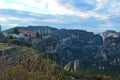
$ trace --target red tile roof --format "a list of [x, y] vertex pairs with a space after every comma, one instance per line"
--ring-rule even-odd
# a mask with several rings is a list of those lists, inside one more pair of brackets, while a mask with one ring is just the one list
[[19, 32], [25, 35], [30, 36], [38, 34], [36, 33], [38, 32], [34, 32], [25, 30], [20, 29], [22, 30], [19, 30]]

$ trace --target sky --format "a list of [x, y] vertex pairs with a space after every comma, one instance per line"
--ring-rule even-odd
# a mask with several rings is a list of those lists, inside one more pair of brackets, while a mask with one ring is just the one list
[[2, 27], [2, 30], [18, 26], [27, 26], [31, 25], [36, 26], [49, 26], [54, 27], [60, 29], [77, 29], [90, 31], [95, 32], [102, 32], [108, 30], [115, 30], [120, 32], [120, 0], [0, 0], [0, 23]]

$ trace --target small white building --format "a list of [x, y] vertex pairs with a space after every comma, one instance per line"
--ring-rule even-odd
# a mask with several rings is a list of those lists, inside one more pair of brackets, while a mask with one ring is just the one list
[[21, 34], [10, 34], [8, 35], [16, 38], [24, 38], [24, 35], [20, 33]]

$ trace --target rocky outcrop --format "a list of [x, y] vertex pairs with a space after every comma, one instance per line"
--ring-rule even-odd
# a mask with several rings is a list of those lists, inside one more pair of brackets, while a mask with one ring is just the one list
[[107, 31], [100, 33], [100, 35], [103, 39], [104, 42], [105, 40], [105, 39], [109, 37], [118, 38], [119, 37], [119, 33], [118, 33], [115, 31], [111, 30], [107, 30]]
[[79, 61], [80, 60], [73, 60], [75, 61], [70, 61], [66, 66], [65, 64], [64, 70], [69, 71], [77, 71], [79, 68], [79, 64], [80, 66]]

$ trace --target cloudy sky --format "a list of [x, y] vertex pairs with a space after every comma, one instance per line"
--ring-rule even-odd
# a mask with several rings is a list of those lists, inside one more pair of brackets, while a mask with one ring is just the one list
[[56, 27], [57, 28], [62, 29], [60, 28], [75, 29], [79, 29], [96, 32], [101, 32], [107, 30], [113, 30], [120, 31], [120, 0], [0, 0], [0, 23], [2, 26], [3, 30], [6, 29], [17, 26], [39, 25]]

